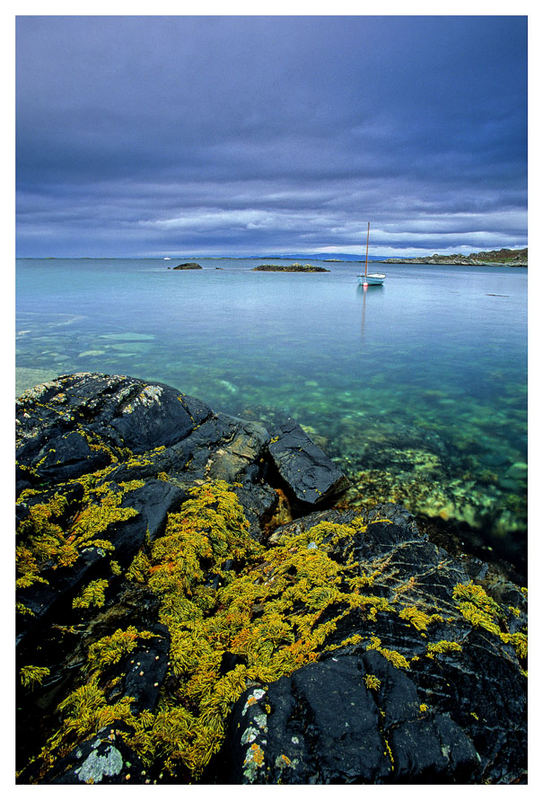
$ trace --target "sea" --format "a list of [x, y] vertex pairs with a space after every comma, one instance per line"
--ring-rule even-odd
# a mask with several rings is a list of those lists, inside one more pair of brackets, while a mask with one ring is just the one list
[[[437, 524], [453, 526], [488, 550], [517, 563], [525, 558], [527, 519], [527, 269], [498, 266], [475, 267], [370, 263], [371, 271], [386, 272], [384, 286], [359, 286], [360, 262], [307, 260], [330, 271], [322, 273], [276, 273], [252, 271], [261, 263], [293, 264], [288, 259], [81, 259], [18, 259], [16, 270], [16, 342], [17, 392], [62, 374], [85, 371], [127, 375], [169, 384], [227, 414], [263, 421], [271, 432], [289, 417], [296, 419], [351, 479], [347, 502], [361, 507], [384, 501], [398, 502]], [[179, 271], [172, 268], [187, 260], [197, 260], [202, 270]]]

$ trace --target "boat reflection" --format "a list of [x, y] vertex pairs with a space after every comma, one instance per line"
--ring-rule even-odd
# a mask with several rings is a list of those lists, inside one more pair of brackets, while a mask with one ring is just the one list
[[[362, 304], [361, 327], [361, 336], [363, 339], [364, 335], [366, 317], [366, 304], [367, 296], [369, 285], [365, 285], [359, 284], [357, 287], [357, 294], [362, 295]], [[371, 285], [371, 291], [372, 295], [384, 293], [384, 287], [381, 285]]]

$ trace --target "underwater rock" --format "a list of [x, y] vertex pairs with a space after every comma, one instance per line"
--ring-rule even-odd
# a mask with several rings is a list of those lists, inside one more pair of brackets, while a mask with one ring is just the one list
[[316, 445], [296, 422], [291, 420], [277, 429], [268, 446], [270, 455], [280, 475], [300, 503], [320, 505], [347, 487], [347, 480], [341, 471], [320, 448]]

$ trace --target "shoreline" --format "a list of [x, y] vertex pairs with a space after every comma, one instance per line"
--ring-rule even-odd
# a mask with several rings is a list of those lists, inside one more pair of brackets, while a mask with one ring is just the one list
[[[505, 538], [483, 519], [469, 520], [463, 516], [461, 507], [453, 514], [426, 507], [424, 503], [413, 503], [408, 484], [397, 483], [398, 475], [392, 470], [389, 474], [389, 493], [385, 490], [376, 492], [374, 479], [369, 472], [363, 480], [369, 481], [364, 492], [359, 484], [360, 478], [359, 471], [351, 468], [350, 459], [336, 452], [333, 460], [346, 472], [351, 484], [345, 494], [345, 499], [349, 507], [364, 509], [385, 502], [401, 503], [420, 519], [435, 541], [444, 544], [449, 536], [455, 552], [460, 552], [462, 547], [473, 555], [495, 564], [501, 564], [517, 581], [526, 579], [527, 562], [522, 545], [513, 547], [511, 543], [513, 538], [517, 541], [519, 536], [523, 542], [527, 536], [527, 528], [513, 526]], [[50, 370], [16, 367], [16, 401], [25, 391], [37, 389], [43, 384], [56, 381], [62, 376], [95, 374], [86, 370], [62, 372]], [[448, 483], [436, 481], [434, 485], [446, 494]], [[315, 429], [302, 423], [302, 427], [312, 436], [316, 434]], [[316, 439], [319, 443], [322, 438], [316, 435]], [[381, 473], [381, 481], [387, 482]], [[135, 380], [146, 380], [131, 377]]]
[[[257, 422], [227, 416], [167, 385], [119, 376], [80, 372], [34, 388], [18, 403], [18, 596], [18, 725], [29, 734], [18, 738], [18, 784], [297, 784], [364, 783], [524, 783], [527, 643], [527, 590], [496, 568], [445, 541], [437, 543], [406, 508], [390, 502], [365, 510], [341, 506], [347, 478], [294, 420], [272, 430]], [[495, 751], [495, 728], [517, 745]]]

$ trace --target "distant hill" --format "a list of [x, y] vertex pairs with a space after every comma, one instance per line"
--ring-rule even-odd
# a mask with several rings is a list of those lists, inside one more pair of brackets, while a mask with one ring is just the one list
[[408, 258], [394, 258], [380, 259], [385, 263], [441, 264], [458, 265], [473, 265], [500, 264], [510, 266], [517, 266], [528, 267], [528, 249], [524, 248], [516, 250], [512, 249], [503, 248], [499, 250], [495, 250], [475, 252], [467, 256], [459, 254], [453, 254], [445, 255], [433, 254], [432, 256]]
[[[278, 254], [276, 253], [263, 256], [250, 256], [250, 258], [255, 258], [262, 259], [266, 258], [271, 259], [294, 260], [302, 259], [306, 260], [332, 262], [349, 262], [349, 261], [361, 263], [365, 261], [365, 256], [355, 254], [339, 253], [330, 254], [322, 253], [318, 253], [310, 254], [306, 253], [298, 254]], [[382, 257], [374, 256], [368, 256], [368, 261], [375, 261], [382, 260]]]

